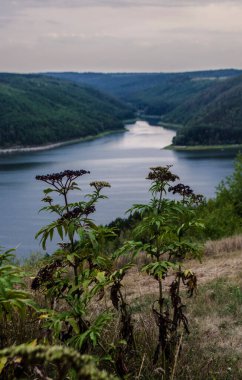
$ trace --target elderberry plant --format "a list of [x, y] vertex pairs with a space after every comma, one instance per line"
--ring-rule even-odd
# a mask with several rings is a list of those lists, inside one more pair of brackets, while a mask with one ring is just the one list
[[[62, 172], [35, 177], [49, 186], [44, 191], [43, 203], [48, 204], [41, 209], [55, 215], [56, 219], [48, 225], [43, 227], [35, 236], [41, 238], [42, 245], [45, 249], [47, 240], [52, 239], [54, 234], [58, 234], [61, 241], [59, 247], [48, 260], [45, 266], [41, 268], [32, 282], [32, 289], [42, 291], [50, 302], [49, 310], [41, 316], [56, 342], [71, 346], [81, 353], [93, 353], [93, 349], [98, 349], [107, 358], [112, 358], [115, 371], [120, 374], [125, 373], [122, 361], [122, 348], [113, 350], [107, 344], [105, 348], [100, 339], [105, 326], [113, 319], [114, 313], [109, 306], [103, 309], [102, 302], [105, 292], [109, 290], [111, 303], [116, 311], [120, 316], [120, 326], [118, 336], [119, 340], [132, 341], [132, 323], [121, 289], [121, 281], [132, 264], [128, 263], [117, 270], [115, 263], [119, 257], [119, 252], [107, 253], [107, 243], [116, 236], [113, 228], [96, 225], [90, 216], [95, 212], [97, 202], [106, 197], [101, 193], [104, 188], [110, 188], [110, 183], [102, 181], [96, 181], [89, 183], [93, 191], [78, 202], [71, 202], [71, 193], [74, 191], [81, 192], [76, 179], [90, 173], [84, 170], [73, 171], [67, 170]], [[53, 201], [56, 194], [63, 200], [62, 204]], [[98, 313], [93, 313], [93, 309], [98, 308]]]
[[[201, 247], [190, 239], [191, 233], [202, 228], [203, 224], [196, 217], [195, 208], [202, 200], [202, 196], [194, 194], [190, 187], [179, 183], [174, 185], [172, 184], [178, 181], [179, 177], [171, 172], [171, 165], [163, 167], [154, 167], [150, 169], [147, 179], [151, 181], [150, 193], [151, 197], [149, 204], [136, 204], [128, 211], [132, 214], [139, 215], [140, 221], [134, 230], [135, 240], [127, 243], [125, 249], [136, 253], [141, 250], [150, 262], [142, 267], [142, 271], [153, 277], [158, 282], [158, 297], [151, 307], [158, 331], [158, 339], [153, 358], [154, 367], [160, 362], [163, 380], [170, 379], [174, 374], [177, 354], [180, 349], [180, 344], [183, 333], [189, 333], [188, 319], [185, 314], [185, 306], [182, 300], [181, 289], [182, 285], [186, 287], [190, 298], [196, 289], [197, 280], [195, 274], [191, 271], [186, 269], [184, 265], [189, 258], [201, 258]], [[179, 195], [182, 199], [169, 199], [165, 197], [168, 192]], [[169, 291], [165, 291], [164, 285], [170, 278]], [[169, 277], [170, 272], [174, 274]]]
[[[59, 247], [51, 257], [46, 265], [42, 267], [32, 282], [32, 290], [42, 290], [50, 300], [51, 310], [42, 317], [47, 320], [49, 328], [53, 331], [56, 338], [77, 349], [82, 353], [87, 352], [89, 345], [97, 345], [102, 330], [112, 317], [111, 313], [106, 311], [99, 314], [95, 320], [90, 320], [88, 308], [95, 298], [102, 299], [104, 292], [104, 287], [109, 284], [110, 280], [107, 274], [112, 265], [111, 259], [107, 256], [104, 248], [107, 240], [115, 236], [113, 229], [96, 225], [90, 217], [95, 211], [97, 202], [106, 197], [100, 193], [105, 188], [111, 187], [108, 182], [93, 182], [89, 185], [94, 189], [92, 193], [86, 195], [86, 200], [81, 200], [77, 202], [71, 202], [70, 197], [72, 191], [81, 191], [75, 179], [90, 173], [84, 170], [67, 170], [59, 173], [37, 176], [36, 179], [45, 182], [49, 187], [44, 192], [43, 202], [48, 204], [41, 209], [56, 215], [56, 220], [41, 229], [36, 236], [41, 238], [42, 246], [46, 248], [46, 241], [53, 238], [54, 233], [58, 234], [61, 240]], [[55, 203], [50, 195], [57, 193], [63, 200], [63, 204]]]

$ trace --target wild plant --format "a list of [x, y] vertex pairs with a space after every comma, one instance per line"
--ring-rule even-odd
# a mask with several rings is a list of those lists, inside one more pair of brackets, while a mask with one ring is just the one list
[[[56, 215], [56, 220], [41, 229], [36, 236], [41, 238], [43, 248], [45, 248], [47, 240], [52, 239], [54, 234], [58, 234], [61, 241], [59, 247], [49, 259], [45, 266], [40, 269], [32, 283], [32, 290], [42, 290], [49, 301], [49, 310], [41, 316], [46, 320], [46, 325], [56, 340], [74, 348], [80, 353], [89, 353], [96, 347], [101, 351], [101, 355], [109, 358], [112, 351], [115, 371], [123, 374], [125, 370], [122, 361], [123, 348], [114, 352], [109, 346], [104, 347], [100, 341], [100, 337], [105, 326], [113, 319], [114, 313], [110, 306], [103, 308], [102, 303], [105, 293], [109, 289], [111, 302], [120, 315], [120, 324], [119, 340], [126, 340], [129, 344], [132, 340], [132, 323], [121, 289], [121, 282], [125, 274], [131, 266], [130, 262], [117, 270], [115, 263], [119, 256], [119, 251], [109, 255], [106, 244], [116, 236], [114, 228], [102, 226], [97, 226], [91, 218], [96, 209], [96, 205], [99, 200], [105, 198], [101, 193], [104, 188], [110, 187], [109, 183], [101, 181], [91, 182], [90, 186], [94, 190], [78, 202], [71, 202], [70, 197], [72, 191], [81, 191], [76, 181], [80, 177], [90, 173], [84, 170], [74, 171], [68, 170], [64, 172], [35, 177], [49, 185], [44, 191], [43, 202], [48, 204], [41, 209]], [[60, 196], [63, 200], [62, 204], [54, 202], [54, 195]], [[91, 311], [96, 308], [98, 309], [97, 315]]]
[[[149, 304], [157, 327], [157, 333], [152, 366], [153, 370], [158, 369], [163, 380], [173, 380], [184, 334], [189, 332], [189, 325], [185, 310], [183, 289], [187, 288], [187, 295], [191, 298], [196, 291], [197, 280], [195, 274], [184, 266], [189, 258], [201, 258], [201, 250], [199, 245], [191, 239], [192, 233], [203, 228], [203, 224], [197, 219], [196, 212], [197, 205], [202, 201], [202, 197], [194, 194], [190, 187], [176, 182], [180, 179], [167, 166], [151, 168], [147, 178], [151, 183], [150, 192], [151, 196], [149, 204], [136, 204], [130, 210], [131, 218], [135, 214], [135, 226], [132, 232], [133, 240], [126, 242], [118, 249], [111, 252], [108, 248], [108, 243], [116, 238], [115, 228], [95, 225], [93, 217], [98, 202], [105, 197], [102, 193], [103, 189], [110, 187], [109, 183], [101, 181], [90, 182], [92, 191], [83, 198], [77, 179], [90, 173], [84, 170], [73, 171], [67, 170], [63, 172], [38, 176], [35, 178], [49, 185], [44, 189], [43, 210], [54, 216], [54, 220], [38, 232], [36, 237], [40, 239], [44, 250], [48, 241], [56, 234], [60, 240], [57, 250], [49, 257], [44, 259], [43, 264], [32, 282], [32, 289], [43, 293], [46, 300], [46, 308], [39, 313], [40, 326], [44, 326], [42, 337], [38, 342], [32, 342], [31, 346], [27, 345], [0, 351], [0, 366], [2, 357], [4, 363], [13, 363], [16, 351], [21, 359], [22, 372], [33, 375], [35, 371], [40, 371], [40, 364], [44, 362], [45, 370], [38, 375], [47, 378], [52, 371], [56, 379], [61, 378], [61, 372], [70, 375], [71, 371], [68, 361], [73, 364], [74, 378], [81, 378], [81, 369], [77, 366], [84, 360], [82, 354], [97, 354], [102, 363], [121, 378], [132, 378], [136, 376], [137, 363], [133, 363], [135, 357], [138, 361], [140, 347], [137, 346], [136, 327], [136, 320], [132, 313], [132, 305], [128, 304], [123, 292], [123, 280], [126, 274], [134, 264], [134, 259], [139, 252], [145, 259], [141, 271], [154, 278], [157, 283], [157, 299]], [[114, 320], [117, 329], [115, 336], [104, 339], [105, 332]], [[73, 191], [80, 193], [80, 201], [72, 202], [71, 196]], [[141, 352], [142, 361], [138, 377], [140, 378], [146, 352]], [[176, 197], [170, 200], [166, 196], [168, 192]], [[38, 365], [31, 366], [32, 361], [37, 361]], [[50, 371], [48, 366], [50, 362], [54, 365]], [[28, 298], [22, 298], [27, 305]], [[17, 301], [16, 307], [22, 306]], [[93, 379], [89, 374], [87, 378]]]
[[[188, 320], [185, 314], [185, 305], [182, 299], [182, 285], [187, 288], [188, 296], [191, 297], [196, 290], [197, 280], [195, 275], [192, 271], [185, 269], [184, 265], [189, 258], [201, 258], [201, 247], [196, 243], [191, 241], [190, 235], [192, 231], [203, 228], [203, 224], [197, 219], [195, 211], [196, 205], [202, 201], [202, 196], [194, 194], [190, 187], [182, 184], [173, 185], [174, 182], [178, 181], [179, 177], [171, 172], [170, 166], [151, 168], [147, 178], [151, 183], [150, 191], [151, 197], [149, 204], [136, 204], [129, 211], [140, 215], [140, 220], [133, 232], [135, 239], [126, 244], [126, 249], [132, 251], [139, 250], [149, 258], [149, 263], [144, 265], [141, 270], [154, 278], [158, 284], [158, 296], [151, 306], [153, 315], [158, 329], [158, 338], [156, 347], [153, 357], [153, 365], [157, 366], [159, 362], [162, 369], [162, 380], [174, 378], [175, 368], [183, 334], [189, 332]], [[180, 196], [182, 199], [166, 199], [167, 192]], [[169, 292], [165, 292], [164, 285], [170, 278]], [[172, 276], [168, 277], [171, 272]]]
[[27, 290], [24, 282], [24, 278], [25, 274], [21, 268], [13, 264], [14, 254], [13, 255], [14, 250], [13, 249], [5, 251], [0, 247], [0, 323], [0, 347], [2, 348], [9, 344], [11, 344], [11, 340], [8, 333], [9, 327], [14, 320], [16, 316], [24, 317], [28, 308], [36, 309], [36, 306], [32, 299], [31, 294]]
[[[19, 339], [24, 337], [24, 331], [19, 331], [22, 326], [26, 325], [26, 320], [27, 316], [32, 316], [37, 309], [37, 306], [33, 300], [30, 292], [26, 289], [25, 278], [26, 275], [22, 268], [14, 264], [15, 257], [13, 253], [15, 249], [12, 249], [5, 251], [0, 246], [0, 349], [2, 349], [17, 343]], [[5, 365], [9, 367], [8, 358], [0, 355], [0, 378], [8, 379], [8, 370], [4, 369]]]

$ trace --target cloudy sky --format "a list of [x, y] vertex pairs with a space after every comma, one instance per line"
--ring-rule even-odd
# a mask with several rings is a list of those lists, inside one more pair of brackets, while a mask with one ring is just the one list
[[0, 71], [17, 72], [58, 71], [103, 71], [107, 72], [124, 71], [180, 71], [230, 67], [242, 68], [242, 0], [95, 0], [0, 0]]

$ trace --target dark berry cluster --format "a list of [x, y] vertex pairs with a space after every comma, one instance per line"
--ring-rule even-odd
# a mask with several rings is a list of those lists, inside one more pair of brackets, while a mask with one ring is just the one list
[[193, 190], [188, 186], [181, 183], [178, 184], [174, 186], [170, 186], [168, 190], [168, 191], [173, 193], [174, 194], [179, 194], [183, 196], [184, 197], [188, 197], [192, 195], [193, 194]]
[[81, 216], [81, 215], [85, 215], [87, 216], [90, 214], [95, 212], [95, 206], [93, 205], [87, 205], [87, 206], [83, 208], [79, 207], [75, 207], [74, 209], [69, 211], [64, 214], [60, 220], [62, 221], [64, 220], [75, 219]]
[[168, 191], [173, 193], [174, 194], [180, 194], [185, 200], [185, 198], [188, 199], [189, 198], [192, 202], [196, 204], [200, 204], [203, 200], [203, 196], [200, 194], [196, 195], [190, 187], [181, 183], [178, 184], [173, 186], [170, 186], [168, 190]]
[[94, 213], [96, 210], [95, 206], [93, 205], [87, 205], [84, 209], [82, 213], [87, 216], [90, 214]]
[[53, 281], [53, 276], [54, 274], [57, 269], [62, 267], [63, 265], [62, 261], [58, 259], [51, 263], [40, 269], [36, 276], [33, 280], [31, 285], [31, 289], [36, 290], [37, 290], [43, 285], [49, 283], [49, 286]]
[[168, 182], [174, 182], [177, 180], [179, 180], [179, 177], [171, 172], [170, 169], [171, 165], [168, 165], [164, 167], [157, 166], [159, 167], [153, 167], [149, 169], [151, 170], [149, 173], [147, 179], [149, 180], [161, 182], [163, 183]]
[[190, 186], [183, 185], [183, 183], [178, 183], [178, 184], [174, 186], [170, 186], [168, 190], [170, 192], [172, 192], [172, 194], [179, 194], [184, 198], [189, 198], [192, 202], [196, 204], [200, 204], [203, 200], [203, 195], [199, 194], [194, 194], [193, 190], [190, 187]]
[[85, 170], [65, 170], [65, 171], [57, 173], [55, 173], [44, 175], [38, 175], [36, 176], [36, 180], [40, 180], [50, 184], [52, 184], [56, 182], [59, 182], [63, 180], [63, 178], [65, 178], [71, 181], [75, 179], [80, 176], [87, 174], [90, 174], [90, 172]]

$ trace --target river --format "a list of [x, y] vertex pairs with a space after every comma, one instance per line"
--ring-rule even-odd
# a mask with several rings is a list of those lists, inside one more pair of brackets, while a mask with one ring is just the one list
[[[37, 212], [41, 206], [42, 191], [45, 185], [35, 179], [36, 175], [58, 172], [67, 169], [77, 170], [82, 169], [89, 170], [92, 174], [83, 176], [79, 182], [84, 194], [88, 190], [89, 184], [92, 180], [104, 180], [109, 182], [112, 187], [104, 192], [110, 199], [100, 201], [95, 218], [98, 223], [104, 224], [110, 222], [117, 217], [123, 217], [127, 209], [134, 203], [144, 202], [148, 200], [147, 190], [150, 183], [145, 178], [151, 166], [173, 164], [172, 171], [180, 176], [181, 182], [191, 186], [195, 192], [203, 194], [207, 197], [214, 197], [216, 187], [221, 180], [232, 173], [235, 151], [224, 151], [180, 152], [160, 149], [170, 144], [175, 132], [161, 127], [153, 126], [143, 121], [138, 121], [134, 124], [127, 126], [127, 132], [114, 134], [91, 141], [68, 145], [45, 151], [8, 154], [0, 155], [0, 197], [1, 207], [0, 230], [0, 246], [7, 248], [18, 246], [17, 251], [17, 257], [26, 257], [32, 252], [41, 250], [39, 244], [34, 238], [35, 233], [50, 220], [46, 214]], [[51, 251], [53, 247], [50, 245], [46, 247]], [[72, 200], [77, 201], [77, 195]]]

